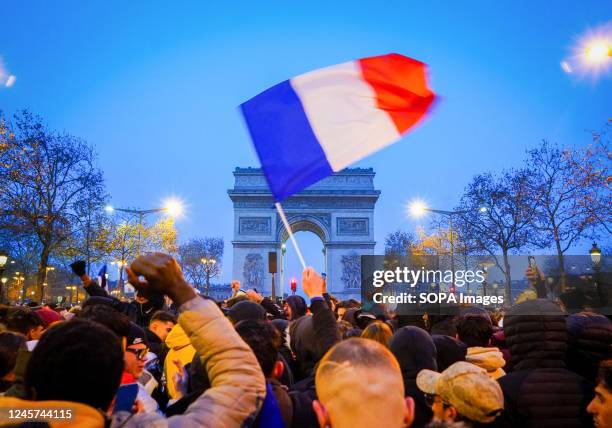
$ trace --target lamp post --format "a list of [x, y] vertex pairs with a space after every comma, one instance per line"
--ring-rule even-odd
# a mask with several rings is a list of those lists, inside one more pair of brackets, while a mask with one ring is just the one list
[[27, 289], [26, 291], [25, 283], [23, 289], [21, 289], [21, 281], [25, 280], [26, 279], [22, 276], [20, 276], [20, 272], [15, 272], [15, 277], [12, 278], [17, 281], [17, 289], [21, 291], [20, 292], [22, 295], [22, 303], [24, 298], [25, 300]]
[[201, 262], [205, 265], [206, 282], [205, 295], [207, 296], [209, 295], [210, 281], [210, 275], [216, 264], [216, 260], [213, 258], [209, 258], [203, 257], [205, 258], [201, 258]]
[[592, 247], [589, 252], [591, 259], [594, 271], [597, 273], [600, 271], [601, 267], [601, 250], [596, 246], [598, 245], [594, 242], [593, 241]]
[[73, 293], [77, 288], [77, 286], [73, 285], [69, 286], [66, 286], [66, 289], [69, 290], [70, 290], [70, 305], [73, 305], [74, 303], [73, 297]]
[[[8, 260], [8, 254], [4, 251], [0, 250], [0, 277], [4, 274], [5, 270], [5, 266]], [[4, 303], [4, 286], [6, 282], [7, 281], [3, 281], [2, 283], [2, 287], [0, 290], [0, 303]]]
[[[428, 207], [421, 201], [415, 201], [410, 204], [410, 212], [413, 217], [418, 218], [428, 212], [446, 216], [449, 222], [449, 239], [450, 247], [452, 282], [453, 287], [454, 285], [454, 275], [455, 271], [454, 264], [454, 247], [453, 216], [470, 213], [466, 210], [460, 211], [452, 211], [433, 209]], [[478, 211], [482, 213], [487, 211], [487, 207], [480, 207]]]
[[117, 275], [117, 285], [116, 289], [120, 290], [121, 295], [122, 294], [123, 288], [123, 280], [122, 276], [124, 268], [127, 267], [128, 263], [126, 261], [122, 260], [111, 261], [111, 265], [116, 265], [118, 274]]
[[45, 301], [46, 292], [45, 291], [48, 286], [47, 277], [48, 279], [48, 273], [55, 270], [55, 267], [51, 266], [47, 266], [45, 270], [45, 275], [43, 283], [42, 294], [41, 299], [41, 303], [44, 303]]
[[142, 229], [144, 221], [144, 217], [149, 214], [164, 212], [168, 213], [172, 217], [179, 217], [183, 212], [183, 205], [180, 201], [173, 199], [166, 200], [165, 207], [144, 210], [123, 208], [115, 208], [110, 205], [106, 206], [105, 209], [107, 213], [111, 214], [115, 211], [122, 212], [130, 214], [137, 215], [139, 219], [138, 236], [137, 255], [141, 256], [141, 251]]
[[281, 243], [281, 250], [280, 271], [280, 292], [281, 298], [284, 298], [284, 258], [286, 251], [286, 247], [285, 243]]
[[0, 280], [2, 284], [2, 294], [0, 294], [0, 302], [4, 302], [4, 297], [6, 294], [8, 301], [8, 290], [6, 290], [6, 284], [8, 280], [8, 278], [6, 277], [2, 277]]

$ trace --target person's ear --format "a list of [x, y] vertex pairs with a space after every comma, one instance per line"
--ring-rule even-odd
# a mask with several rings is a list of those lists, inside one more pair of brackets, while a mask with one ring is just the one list
[[405, 410], [404, 423], [404, 427], [407, 428], [411, 426], [414, 421], [415, 409], [415, 403], [412, 397], [408, 396], [404, 399]]
[[272, 374], [272, 378], [276, 379], [280, 379], [284, 371], [284, 363], [281, 361], [276, 361], [275, 363]]
[[320, 428], [331, 428], [331, 422], [328, 414], [326, 410], [322, 404], [317, 400], [313, 400], [312, 405], [314, 411], [316, 415], [318, 423]]
[[447, 406], [449, 407], [446, 407], [444, 412], [445, 420], [448, 420], [455, 421], [458, 415], [458, 413], [455, 407], [451, 406]]

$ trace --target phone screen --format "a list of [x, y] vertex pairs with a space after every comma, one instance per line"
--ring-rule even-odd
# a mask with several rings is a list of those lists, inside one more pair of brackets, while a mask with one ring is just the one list
[[122, 411], [132, 412], [132, 408], [136, 399], [138, 391], [138, 383], [133, 383], [129, 384], [120, 386], [117, 392], [115, 403], [113, 410], [113, 414]]
[[536, 262], [535, 257], [531, 256], [528, 257], [529, 261], [529, 265], [532, 269], [536, 269], [537, 267], [537, 266]]

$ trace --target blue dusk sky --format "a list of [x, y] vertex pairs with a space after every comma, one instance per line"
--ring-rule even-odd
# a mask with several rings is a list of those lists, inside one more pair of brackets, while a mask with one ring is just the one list
[[[375, 168], [375, 186], [383, 192], [376, 207], [375, 230], [379, 253], [386, 234], [399, 228], [414, 231], [418, 223], [406, 217], [405, 204], [418, 196], [438, 209], [452, 209], [473, 174], [521, 165], [526, 150], [545, 138], [563, 145], [584, 145], [590, 142], [589, 130], [601, 129], [611, 115], [612, 81], [609, 73], [596, 79], [564, 73], [559, 63], [572, 54], [572, 47], [581, 35], [611, 21], [610, 1], [480, 1], [290, 2], [32, 1], [3, 1], [0, 30], [0, 55], [5, 72], [17, 76], [13, 86], [0, 88], [0, 109], [9, 114], [26, 107], [43, 117], [51, 127], [68, 131], [95, 145], [114, 206], [157, 207], [166, 196], [178, 196], [188, 204], [188, 214], [177, 223], [181, 243], [195, 236], [223, 236], [226, 242], [223, 281], [231, 280], [233, 217], [227, 190], [232, 187], [235, 166], [259, 166], [237, 106], [271, 85], [308, 71], [362, 57], [398, 52], [429, 64], [431, 85], [440, 98], [432, 114], [400, 142], [359, 162], [356, 166]], [[309, 263], [322, 269], [321, 241], [305, 232], [297, 234]], [[292, 249], [288, 249], [287, 278], [301, 271]]]

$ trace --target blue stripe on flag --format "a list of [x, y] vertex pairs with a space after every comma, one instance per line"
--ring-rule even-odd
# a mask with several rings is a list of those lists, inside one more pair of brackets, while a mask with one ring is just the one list
[[332, 174], [332, 169], [326, 158], [325, 154], [314, 133], [299, 98], [287, 80], [270, 88], [242, 104], [241, 108], [264, 172], [275, 200], [280, 201]]

